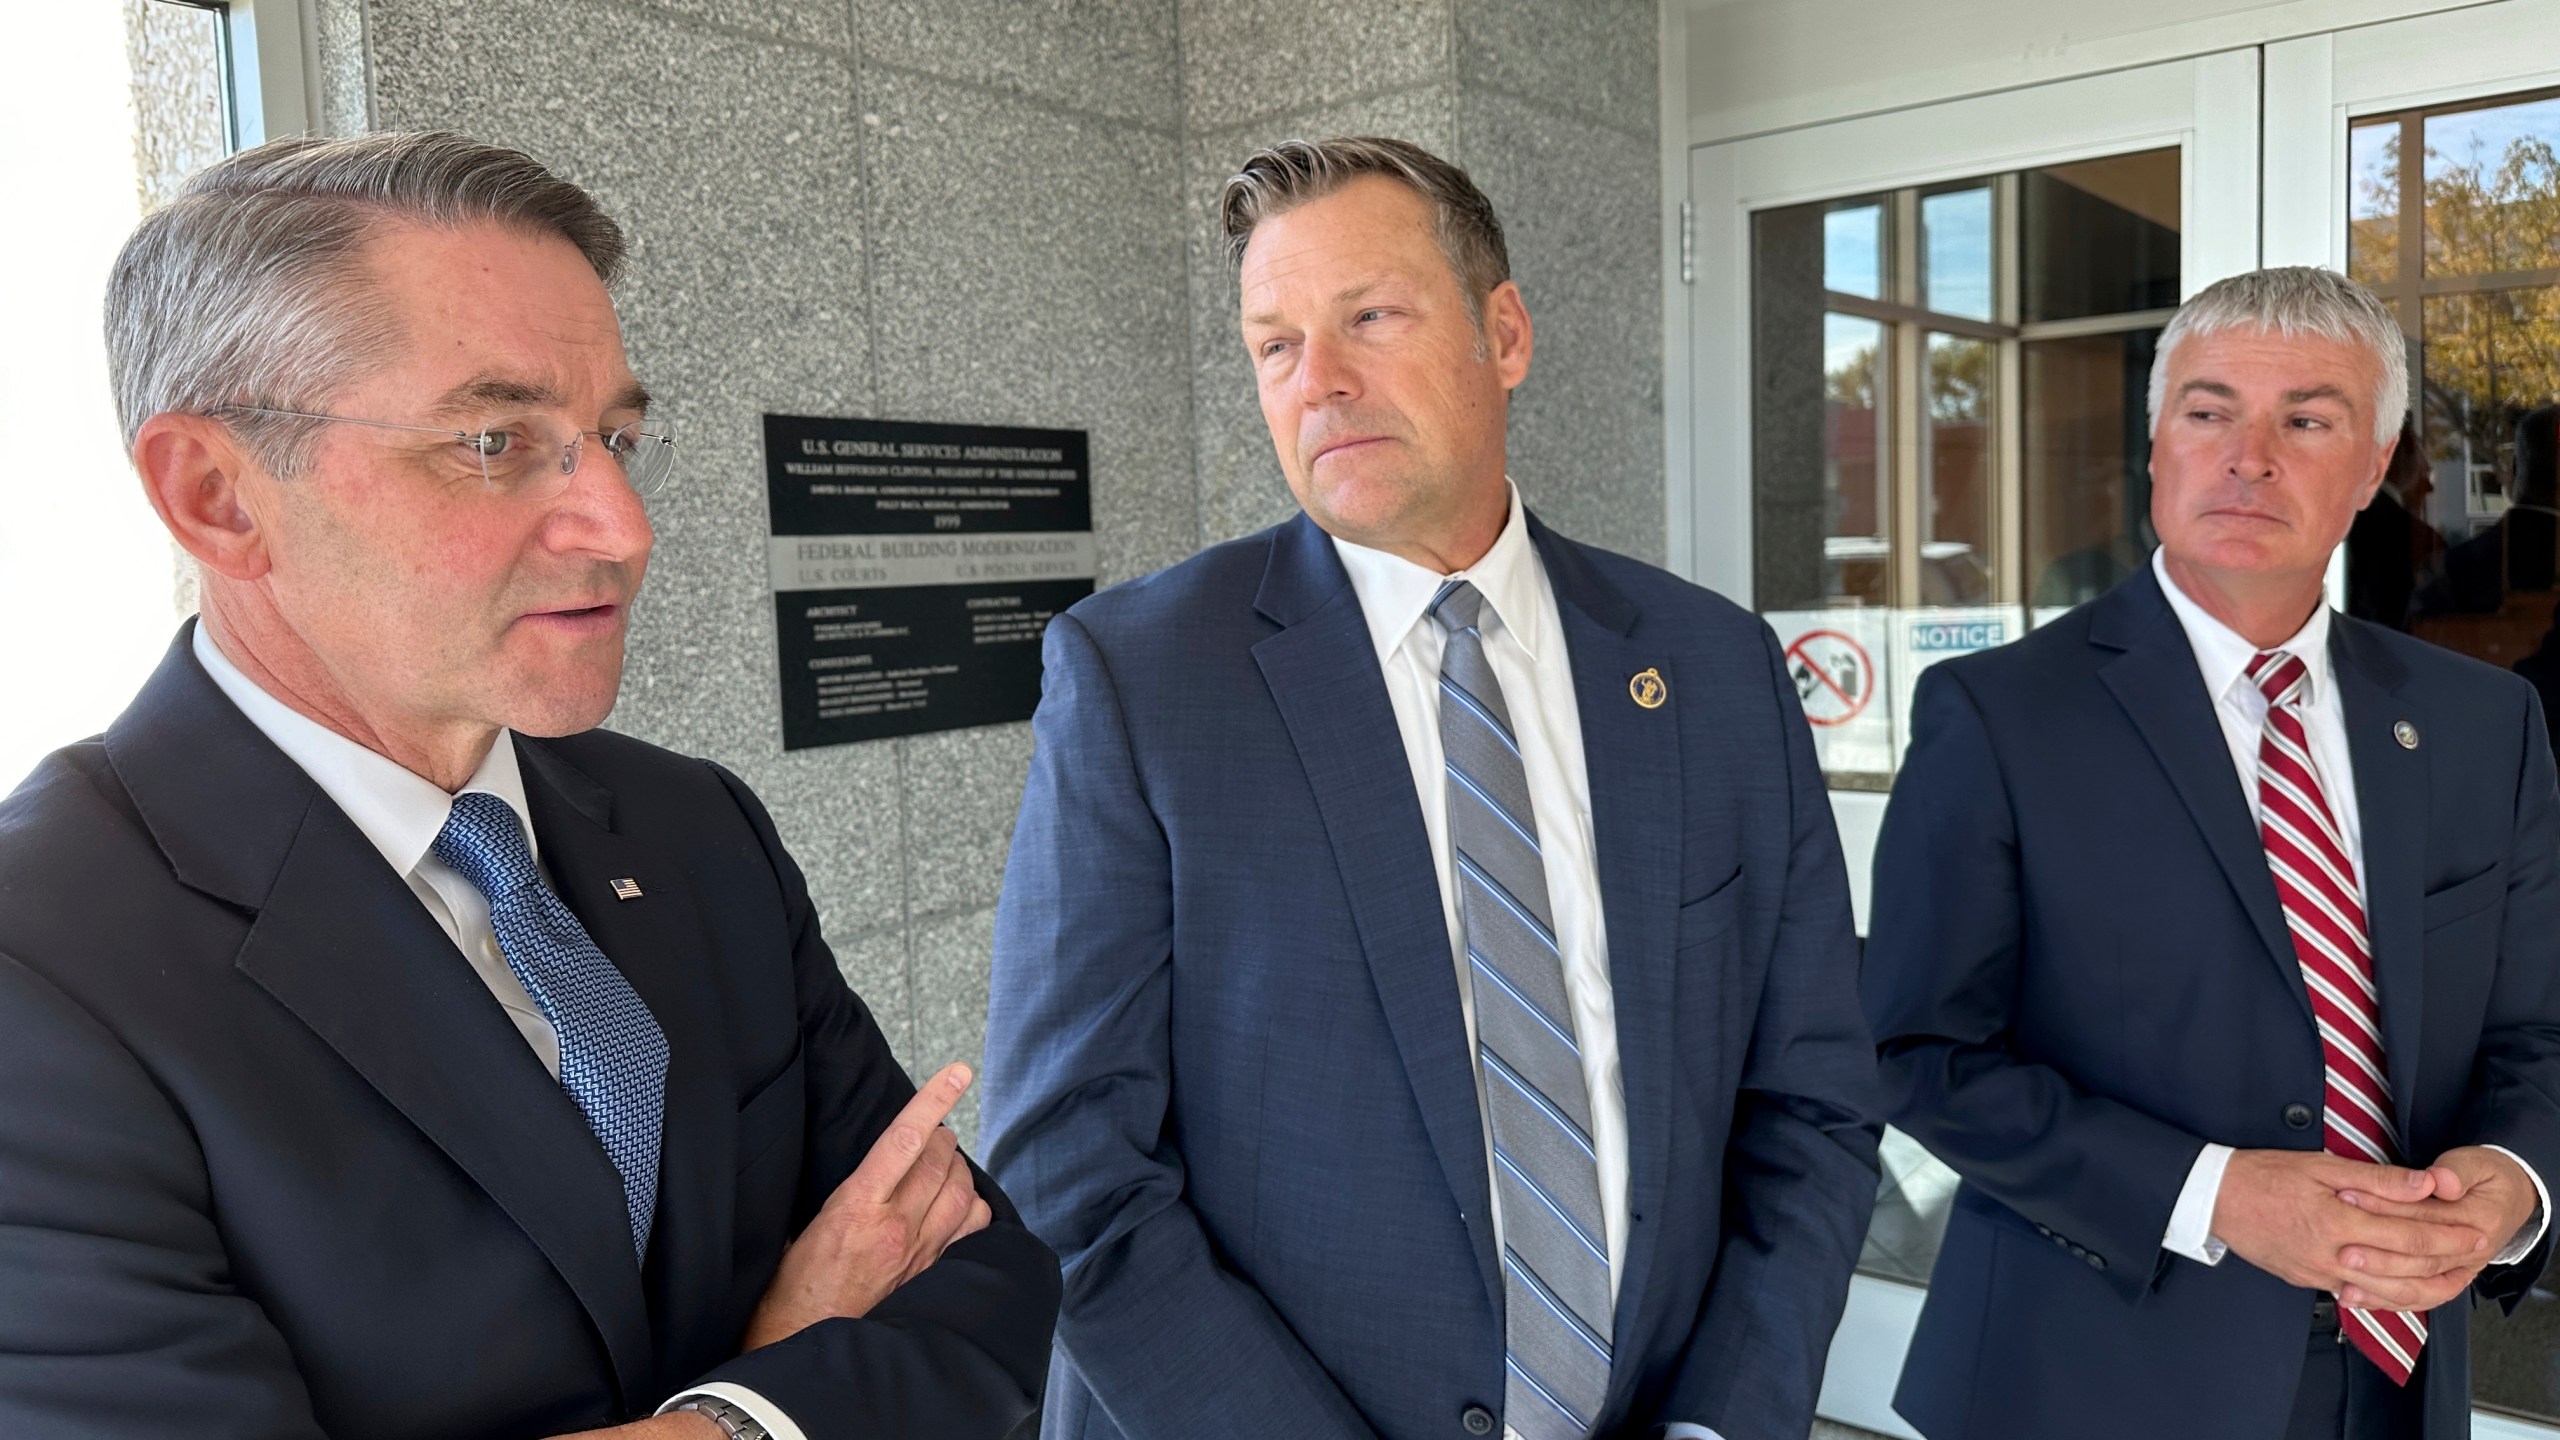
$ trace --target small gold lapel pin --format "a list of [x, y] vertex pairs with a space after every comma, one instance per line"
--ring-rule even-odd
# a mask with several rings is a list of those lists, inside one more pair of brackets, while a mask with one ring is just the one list
[[1629, 695], [1641, 707], [1649, 710], [1659, 708], [1666, 702], [1668, 694], [1667, 684], [1657, 668], [1649, 667], [1630, 678]]
[[2394, 724], [2393, 729], [2394, 738], [2401, 747], [2407, 750], [2416, 750], [2421, 742], [2417, 727], [2411, 721], [2401, 720]]
[[617, 878], [610, 881], [610, 888], [618, 900], [627, 901], [640, 898], [644, 892], [634, 878]]

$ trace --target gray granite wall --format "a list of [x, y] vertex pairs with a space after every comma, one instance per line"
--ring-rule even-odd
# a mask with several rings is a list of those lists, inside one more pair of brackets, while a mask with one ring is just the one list
[[1095, 515], [1105, 583], [1139, 575], [1291, 513], [1234, 334], [1233, 286], [1207, 231], [1215, 185], [1254, 144], [1282, 134], [1382, 128], [1439, 148], [1470, 166], [1503, 211], [1540, 336], [1536, 369], [1514, 412], [1514, 470], [1534, 504], [1565, 531], [1657, 561], [1663, 553], [1655, 21], [1651, 0], [1356, 0], [1315, 10], [1274, 0], [330, 0], [318, 9], [332, 126], [448, 127], [529, 150], [597, 191], [636, 240], [621, 304], [635, 364], [683, 427], [683, 470], [655, 512], [660, 535], [615, 727], [731, 765], [762, 794], [807, 873], [838, 956], [913, 1071], [980, 1055], [994, 903], [1031, 744], [1027, 724], [796, 753], [780, 751], [758, 418], [768, 411], [1084, 428], [1091, 432]]
[[1235, 279], [1218, 245], [1217, 186], [1257, 146], [1292, 136], [1379, 132], [1418, 143], [1466, 167], [1503, 217], [1513, 265], [1537, 331], [1531, 376], [1513, 399], [1511, 469], [1530, 505], [1563, 533], [1660, 564], [1664, 550], [1657, 15], [1649, 0], [1332, 0], [1318, 11], [1282, 0], [1182, 0], [1186, 181], [1201, 524], [1205, 541], [1243, 535], [1295, 512], [1259, 413], [1237, 329]]

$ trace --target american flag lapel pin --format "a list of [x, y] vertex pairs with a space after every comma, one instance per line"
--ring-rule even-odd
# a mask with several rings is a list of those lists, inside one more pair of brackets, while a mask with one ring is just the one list
[[640, 898], [644, 892], [634, 878], [615, 878], [610, 881], [610, 888], [618, 900], [627, 901]]

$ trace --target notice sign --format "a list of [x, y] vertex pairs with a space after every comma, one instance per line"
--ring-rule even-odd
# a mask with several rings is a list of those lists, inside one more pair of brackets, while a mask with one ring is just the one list
[[767, 415], [764, 420], [771, 530], [769, 568], [776, 609], [785, 749], [797, 749], [1028, 719], [1040, 698], [1040, 638], [1050, 618], [1093, 590], [1097, 572], [1092, 532], [1087, 436], [1084, 432]]

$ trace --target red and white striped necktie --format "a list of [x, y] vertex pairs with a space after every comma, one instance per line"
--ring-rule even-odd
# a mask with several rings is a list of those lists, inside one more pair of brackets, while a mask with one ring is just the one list
[[[2327, 1153], [2358, 1161], [2396, 1165], [2401, 1154], [2379, 1027], [2379, 1005], [2367, 927], [2354, 867], [2311, 755], [2299, 704], [2307, 677], [2305, 662], [2285, 651], [2256, 654], [2247, 673], [2269, 701], [2258, 763], [2261, 838], [2318, 1026], [2325, 1070], [2324, 1142]], [[2347, 1339], [2397, 1384], [2407, 1384], [2428, 1337], [2425, 1317], [2417, 1313], [2340, 1307]]]

